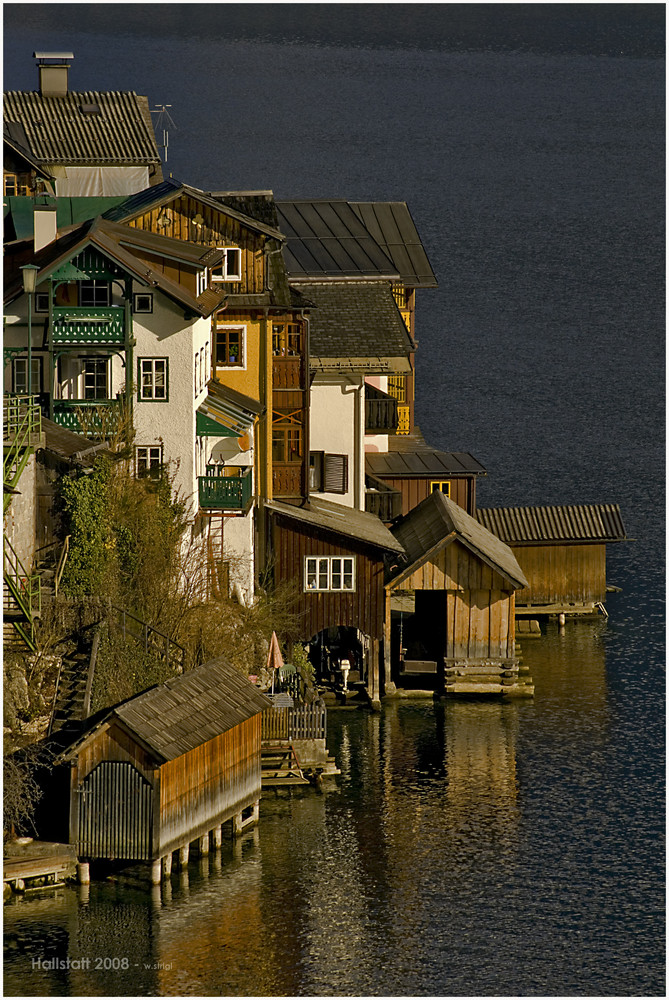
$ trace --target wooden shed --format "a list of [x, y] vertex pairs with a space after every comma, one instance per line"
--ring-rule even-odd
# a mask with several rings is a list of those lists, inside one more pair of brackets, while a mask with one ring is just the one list
[[298, 506], [276, 501], [266, 502], [265, 507], [271, 523], [269, 560], [274, 569], [274, 583], [294, 583], [298, 589], [299, 634], [294, 638], [307, 641], [324, 629], [340, 626], [356, 629], [368, 639], [364, 680], [372, 702], [379, 699], [379, 669], [384, 622], [384, 558], [387, 554], [395, 560], [403, 553], [402, 545], [375, 515], [312, 497], [307, 503]]
[[571, 614], [596, 612], [606, 600], [606, 544], [625, 540], [626, 534], [618, 504], [585, 505], [494, 508], [479, 509], [476, 514], [479, 523], [511, 548], [528, 582], [516, 595], [516, 614], [564, 613]]
[[406, 562], [388, 572], [386, 584], [386, 645], [391, 643], [391, 605], [393, 593], [410, 592], [415, 595], [415, 611], [400, 644], [397, 666], [404, 675], [431, 675], [434, 686], [449, 693], [531, 693], [518, 680], [518, 662], [515, 651], [515, 592], [527, 583], [515, 557], [509, 548], [440, 491], [436, 491], [393, 526], [392, 532], [406, 552]]
[[239, 825], [243, 811], [258, 804], [261, 790], [261, 712], [272, 703], [222, 657], [175, 677], [111, 709], [98, 718], [60, 756], [58, 762], [70, 765], [70, 839], [80, 860], [164, 860], [163, 871], [170, 871], [172, 851], [182, 850], [181, 860], [187, 859], [189, 843], [198, 839], [206, 851], [210, 831], [220, 834], [221, 824], [236, 817]]

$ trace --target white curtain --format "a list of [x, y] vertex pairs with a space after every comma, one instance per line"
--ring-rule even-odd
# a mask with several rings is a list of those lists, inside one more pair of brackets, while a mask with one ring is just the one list
[[141, 166], [118, 167], [114, 166], [88, 167], [77, 167], [67, 166], [65, 170], [66, 177], [56, 179], [56, 195], [68, 197], [103, 197], [124, 196], [136, 193], [143, 190], [149, 186], [149, 167]]

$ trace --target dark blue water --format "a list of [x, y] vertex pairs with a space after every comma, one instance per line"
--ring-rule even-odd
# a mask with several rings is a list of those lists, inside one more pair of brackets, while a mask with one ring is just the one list
[[[489, 470], [479, 489], [480, 505], [619, 502], [632, 543], [609, 547], [608, 577], [624, 591], [609, 600], [610, 620], [569, 625], [564, 636], [553, 630], [522, 650], [537, 685], [533, 702], [517, 705], [406, 705], [385, 708], [381, 717], [333, 712], [330, 740], [345, 773], [338, 791], [263, 806], [258, 838], [178, 880], [153, 904], [145, 891], [94, 885], [85, 904], [69, 889], [57, 899], [6, 906], [6, 995], [664, 995], [664, 49], [662, 5], [454, 5], [418, 5], [413, 18], [404, 6], [361, 5], [348, 25], [341, 5], [161, 5], [89, 8], [78, 5], [6, 6], [5, 87], [35, 88], [34, 49], [73, 49], [73, 87], [133, 90], [173, 107], [168, 172], [203, 189], [273, 189], [277, 196], [407, 200], [441, 286], [418, 297], [418, 423], [436, 448], [471, 451]], [[125, 955], [131, 968], [104, 975], [32, 969], [32, 959], [53, 949], [58, 955]]]

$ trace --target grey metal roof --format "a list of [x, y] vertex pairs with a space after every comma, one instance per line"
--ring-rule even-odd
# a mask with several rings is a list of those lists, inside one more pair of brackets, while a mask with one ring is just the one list
[[453, 531], [460, 542], [494, 568], [517, 588], [528, 586], [527, 581], [513, 553], [509, 547], [440, 491], [435, 491], [392, 526], [392, 533], [402, 545], [407, 555], [408, 564], [391, 570], [390, 581], [406, 575], [432, 551], [438, 551], [439, 544], [445, 541]]
[[287, 238], [283, 259], [290, 277], [337, 278], [384, 277], [390, 280], [399, 278], [398, 270], [367, 230], [348, 202], [342, 200], [302, 201], [276, 201], [279, 227]]
[[403, 552], [402, 546], [376, 515], [318, 498], [311, 497], [304, 506], [296, 506], [278, 501], [267, 501], [264, 506], [271, 511], [314, 527], [333, 532], [339, 535], [352, 538], [361, 543], [390, 551]]
[[319, 359], [336, 358], [407, 358], [413, 350], [414, 346], [394, 299], [389, 282], [378, 281], [299, 283], [299, 289], [316, 307], [310, 316], [310, 350], [312, 366], [318, 367]]
[[468, 475], [485, 475], [487, 470], [469, 453], [449, 453], [427, 449], [410, 452], [369, 453], [365, 454], [366, 471], [373, 476], [381, 477], [438, 478]]
[[[140, 97], [134, 92], [69, 92], [63, 96], [49, 97], [37, 92], [14, 91], [4, 93], [4, 120], [22, 125], [31, 151], [35, 158], [42, 163], [68, 165], [138, 165], [159, 164], [160, 160], [146, 97]], [[99, 114], [82, 113], [82, 105], [96, 105], [101, 109]]]
[[375, 241], [389, 258], [399, 273], [404, 284], [411, 287], [437, 287], [437, 282], [409, 209], [405, 202], [350, 202], [351, 207]]
[[172, 679], [139, 695], [114, 709], [113, 713], [134, 733], [165, 760], [172, 760], [229, 730], [271, 706], [271, 702], [222, 656]]
[[123, 202], [106, 212], [104, 218], [114, 222], [125, 222], [161, 205], [166, 204], [184, 194], [234, 219], [250, 229], [280, 240], [283, 236], [276, 228], [245, 214], [198, 189], [173, 178], [168, 178], [159, 183], [130, 196]]
[[44, 450], [49, 452], [68, 462], [83, 466], [93, 466], [96, 454], [108, 447], [107, 442], [93, 444], [90, 439], [69, 430], [42, 416], [41, 425], [45, 439]]
[[598, 504], [594, 505], [577, 505], [497, 508], [479, 508], [476, 513], [478, 521], [499, 538], [510, 544], [518, 545], [538, 543], [551, 544], [578, 542], [585, 543], [622, 541], [627, 537], [618, 504]]

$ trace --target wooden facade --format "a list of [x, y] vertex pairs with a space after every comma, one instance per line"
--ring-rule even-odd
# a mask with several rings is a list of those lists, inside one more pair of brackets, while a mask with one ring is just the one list
[[[341, 625], [357, 628], [367, 636], [378, 639], [383, 636], [384, 606], [384, 567], [383, 550], [369, 545], [362, 539], [356, 541], [280, 515], [272, 517], [271, 543], [276, 585], [294, 583], [298, 590], [299, 635], [294, 637], [306, 641], [325, 628]], [[309, 592], [305, 585], [305, 561], [309, 556], [352, 556], [355, 560], [355, 590], [349, 591]]]
[[567, 544], [563, 545], [510, 546], [528, 580], [528, 586], [519, 591], [516, 597], [518, 605], [554, 605], [571, 604], [592, 605], [606, 601], [606, 544]]
[[402, 514], [405, 515], [430, 495], [434, 488], [434, 483], [443, 483], [448, 484], [448, 496], [468, 513], [473, 515], [476, 508], [476, 477], [472, 475], [467, 477], [447, 477], [441, 478], [436, 474], [427, 478], [391, 476], [379, 476], [387, 486], [401, 493], [402, 497]]
[[[261, 713], [271, 703], [230, 666], [215, 660], [119, 706], [60, 757], [70, 765], [70, 839], [80, 859], [158, 860], [195, 841], [259, 801], [261, 785], [260, 745], [261, 737]], [[161, 712], [167, 714], [164, 730], [159, 733]], [[222, 730], [207, 739], [213, 728]]]

